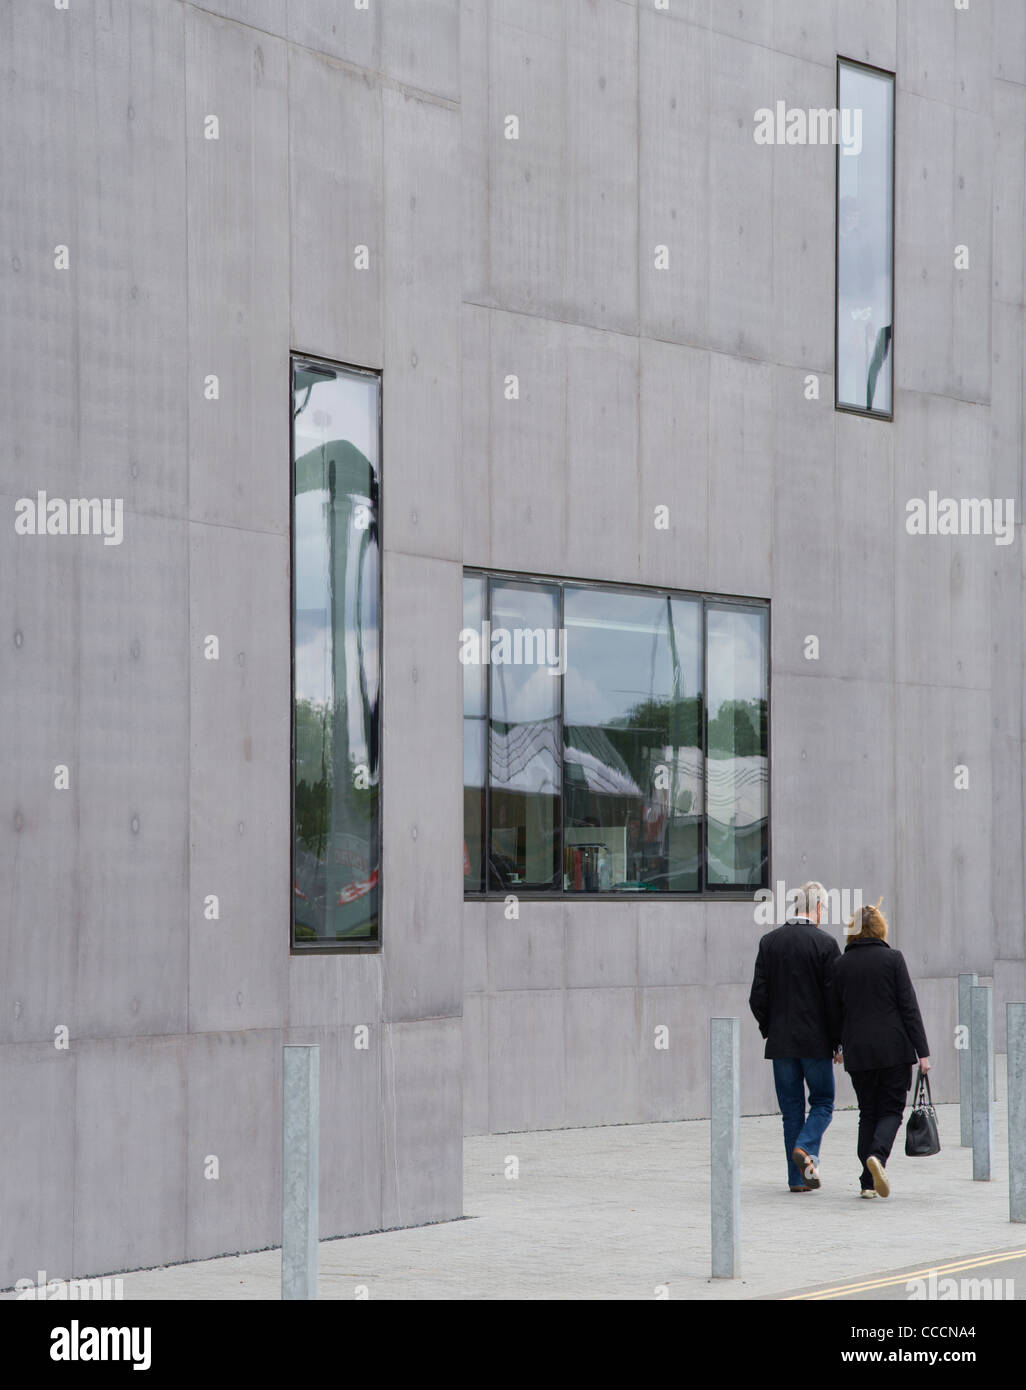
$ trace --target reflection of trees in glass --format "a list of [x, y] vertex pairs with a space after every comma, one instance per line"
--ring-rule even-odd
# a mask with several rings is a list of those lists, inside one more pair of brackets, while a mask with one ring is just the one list
[[642, 729], [655, 735], [654, 741], [664, 746], [681, 747], [701, 747], [702, 696], [693, 697], [644, 700], [632, 707], [626, 716], [613, 721], [613, 726], [635, 730]]
[[723, 701], [714, 717], [708, 721], [708, 753], [712, 757], [764, 756], [767, 746], [767, 701], [763, 699], [742, 700], [734, 699]]

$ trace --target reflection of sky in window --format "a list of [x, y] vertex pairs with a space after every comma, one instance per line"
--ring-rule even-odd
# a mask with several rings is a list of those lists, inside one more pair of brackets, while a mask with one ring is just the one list
[[[485, 613], [486, 595], [486, 580], [480, 576], [466, 576], [463, 581], [463, 604], [462, 627], [474, 630], [480, 638]], [[486, 671], [483, 662], [475, 663], [465, 663], [463, 669], [464, 716], [481, 716], [484, 712]]]
[[[665, 701], [674, 697], [674, 668], [669, 632], [669, 606], [665, 598], [636, 594], [615, 594], [608, 591], [566, 589], [564, 609], [568, 660], [565, 687], [565, 718], [567, 723], [597, 727], [624, 720], [635, 706], [650, 700]], [[672, 600], [672, 607], [681, 696], [695, 696], [698, 688], [698, 652], [699, 606], [693, 602]]]
[[764, 614], [734, 609], [718, 609], [711, 606], [707, 610], [708, 684], [709, 713], [714, 717], [723, 701], [762, 699], [766, 697], [766, 663], [765, 638], [766, 624]]
[[[524, 723], [549, 718], [558, 711], [559, 678], [551, 675], [547, 666], [503, 664], [491, 667], [491, 714], [493, 719], [506, 723]], [[558, 605], [556, 593], [551, 589], [495, 583], [492, 588], [492, 631], [500, 627], [513, 631], [517, 628], [553, 630], [558, 626]]]

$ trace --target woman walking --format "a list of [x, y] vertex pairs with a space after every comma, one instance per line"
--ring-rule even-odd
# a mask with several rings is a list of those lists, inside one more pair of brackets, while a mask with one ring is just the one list
[[888, 1197], [891, 1188], [884, 1170], [901, 1122], [912, 1077], [912, 1067], [917, 1058], [924, 1073], [930, 1069], [929, 1048], [916, 996], [904, 957], [886, 943], [887, 923], [879, 909], [878, 905], [860, 907], [847, 927], [848, 944], [834, 968], [833, 987], [841, 1021], [841, 1049], [834, 1061], [842, 1061], [851, 1078], [859, 1104], [858, 1157], [862, 1163], [861, 1197]]

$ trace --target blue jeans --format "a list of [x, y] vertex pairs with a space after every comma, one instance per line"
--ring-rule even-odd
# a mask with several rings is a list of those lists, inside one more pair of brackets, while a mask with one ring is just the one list
[[[782, 1115], [789, 1187], [805, 1186], [805, 1177], [791, 1157], [794, 1147], [800, 1147], [818, 1162], [821, 1139], [832, 1118], [835, 1089], [832, 1058], [772, 1058], [775, 1088]], [[808, 1088], [809, 1110], [806, 1117], [806, 1084]]]

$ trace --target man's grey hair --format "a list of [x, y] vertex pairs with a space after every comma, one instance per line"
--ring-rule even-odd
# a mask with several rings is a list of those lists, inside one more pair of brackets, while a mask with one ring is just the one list
[[794, 911], [796, 916], [807, 916], [814, 919], [816, 915], [816, 909], [819, 904], [828, 904], [828, 894], [824, 886], [819, 881], [810, 881], [793, 891]]

